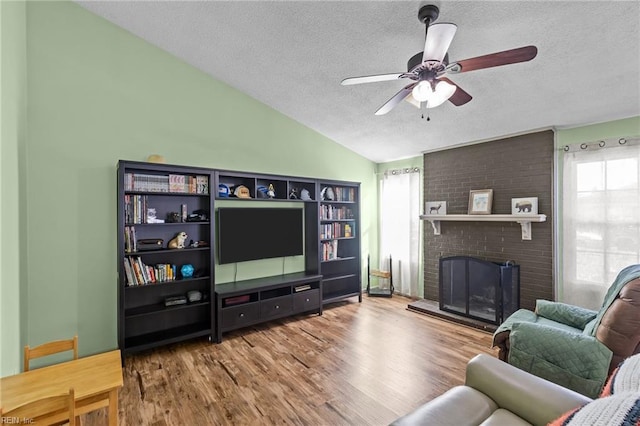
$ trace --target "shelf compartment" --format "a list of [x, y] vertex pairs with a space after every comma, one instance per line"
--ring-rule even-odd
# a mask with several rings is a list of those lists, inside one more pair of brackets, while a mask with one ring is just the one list
[[157, 304], [149, 305], [126, 309], [125, 312], [125, 317], [128, 319], [137, 317], [142, 316], [158, 314], [162, 314], [166, 313], [170, 311], [175, 311], [183, 309], [191, 309], [200, 307], [210, 305], [210, 300], [200, 302], [192, 303], [188, 303], [181, 305], [168, 306], [164, 306], [164, 304]]
[[136, 336], [125, 338], [125, 353], [136, 352], [181, 341], [204, 336], [211, 335], [210, 323], [201, 322], [187, 325]]
[[259, 299], [258, 292], [251, 293], [223, 298], [222, 301], [222, 308], [226, 308], [245, 305], [251, 303], [257, 302]]

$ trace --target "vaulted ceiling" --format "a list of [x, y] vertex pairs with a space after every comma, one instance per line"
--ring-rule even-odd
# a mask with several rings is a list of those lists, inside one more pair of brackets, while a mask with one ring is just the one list
[[552, 127], [573, 127], [640, 115], [640, 1], [430, 1], [441, 9], [438, 22], [453, 22], [459, 27], [448, 52], [451, 62], [528, 45], [536, 45], [539, 53], [533, 61], [448, 76], [474, 97], [472, 101], [458, 108], [449, 102], [429, 110], [431, 120], [421, 119], [421, 111], [405, 101], [386, 115], [374, 116], [374, 112], [407, 83], [407, 79], [351, 86], [339, 85], [344, 77], [406, 71], [406, 61], [424, 47], [424, 26], [417, 18], [418, 9], [426, 2], [398, 1], [78, 1], [84, 7], [222, 81], [375, 162], [384, 162], [418, 155], [423, 152]]

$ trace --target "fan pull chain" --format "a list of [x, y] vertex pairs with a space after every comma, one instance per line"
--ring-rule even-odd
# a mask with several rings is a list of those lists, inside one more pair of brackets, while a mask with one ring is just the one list
[[[421, 118], [424, 119], [424, 109], [426, 109], [422, 106], [427, 104], [423, 102], [422, 104], [421, 102], [421, 109], [423, 109], [423, 111], [421, 115]], [[429, 110], [427, 109], [427, 121], [430, 121]]]

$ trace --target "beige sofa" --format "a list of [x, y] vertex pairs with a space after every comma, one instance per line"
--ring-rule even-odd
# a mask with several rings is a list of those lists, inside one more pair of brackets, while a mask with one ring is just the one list
[[394, 421], [392, 425], [402, 426], [411, 425], [429, 425], [433, 426], [448, 425], [456, 426], [475, 425], [492, 426], [545, 425], [572, 409], [592, 401], [590, 398], [528, 373], [488, 355], [480, 354], [469, 361], [466, 370], [465, 384], [453, 388], [410, 413]]

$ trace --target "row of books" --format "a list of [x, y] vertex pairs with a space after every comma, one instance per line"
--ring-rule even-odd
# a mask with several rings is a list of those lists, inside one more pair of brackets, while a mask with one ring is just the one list
[[144, 195], [124, 195], [124, 207], [125, 211], [124, 213], [125, 223], [129, 223], [139, 224], [148, 223], [148, 217], [147, 213], [148, 209], [148, 196]]
[[124, 248], [126, 253], [137, 252], [137, 240], [135, 228], [134, 226], [125, 226], [125, 234], [124, 243], [125, 247]]
[[336, 259], [338, 258], [338, 240], [333, 240], [331, 241], [322, 243], [322, 261], [326, 261]]
[[156, 175], [136, 173], [125, 173], [124, 183], [125, 185], [125, 191], [156, 192], [173, 193], [209, 194], [209, 177], [204, 175], [191, 176], [171, 174], [167, 175]]
[[176, 279], [177, 275], [176, 265], [170, 264], [157, 264], [152, 266], [144, 264], [139, 256], [130, 256], [124, 258], [124, 267], [127, 280], [127, 286], [133, 286], [146, 285], [177, 280]]
[[331, 205], [321, 205], [320, 210], [320, 216], [321, 220], [330, 220], [353, 219], [354, 217], [353, 209], [343, 206], [340, 207]]
[[333, 187], [334, 197], [334, 201], [346, 201], [351, 202], [356, 201], [356, 188], [350, 187]]
[[325, 224], [321, 226], [320, 233], [320, 239], [344, 238], [353, 236], [353, 228], [351, 224], [345, 223], [339, 223], [335, 223]]

